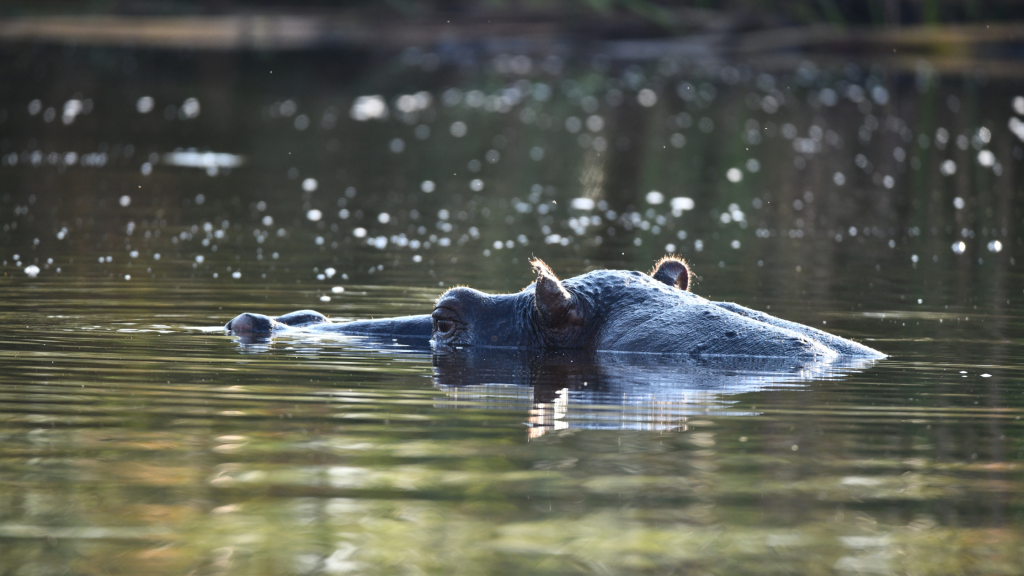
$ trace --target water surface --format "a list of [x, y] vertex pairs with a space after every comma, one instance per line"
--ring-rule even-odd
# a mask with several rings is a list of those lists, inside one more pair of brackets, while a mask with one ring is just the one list
[[[0, 59], [1, 317], [0, 361], [0, 571], [13, 574], [348, 573], [849, 574], [927, 573], [1020, 574], [1024, 471], [1020, 246], [1022, 82], [973, 72], [939, 76], [925, 59], [908, 68], [865, 62], [624, 62], [595, 55], [497, 55], [463, 48], [384, 55], [360, 53], [221, 53], [8, 46]], [[344, 337], [283, 336], [248, 345], [216, 328], [243, 310], [274, 314], [312, 307], [340, 320], [424, 313], [449, 285], [514, 292], [532, 281], [527, 258], [540, 256], [564, 277], [601, 267], [646, 270], [667, 251], [687, 256], [698, 275], [697, 294], [739, 303], [863, 342], [890, 355], [881, 362], [832, 366], [482, 351], [435, 357], [427, 350]]]

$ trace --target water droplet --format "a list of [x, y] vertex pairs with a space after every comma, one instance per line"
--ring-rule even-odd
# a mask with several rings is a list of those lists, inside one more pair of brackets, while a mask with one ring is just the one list
[[200, 102], [195, 98], [187, 98], [183, 103], [178, 112], [179, 116], [183, 119], [193, 119], [199, 116], [200, 110]]
[[571, 207], [578, 210], [589, 211], [594, 209], [595, 205], [594, 199], [587, 198], [574, 198], [571, 202]]
[[950, 176], [956, 173], [957, 169], [956, 163], [952, 159], [947, 159], [940, 164], [940, 173], [945, 176]]
[[[674, 197], [670, 202], [674, 215], [678, 215], [687, 210], [692, 210], [695, 205], [694, 201], [688, 197]], [[679, 214], [675, 214], [677, 211]]]
[[988, 149], [979, 151], [977, 156], [977, 160], [980, 165], [984, 167], [991, 168], [995, 163], [995, 155]]
[[142, 96], [137, 100], [136, 105], [137, 112], [141, 114], [146, 114], [150, 112], [154, 109], [155, 105], [154, 99], [149, 96]]
[[459, 138], [465, 136], [468, 130], [467, 125], [461, 121], [457, 121], [452, 123], [449, 130], [452, 136]]
[[370, 95], [366, 96], [361, 96], [356, 98], [350, 110], [350, 117], [357, 121], [366, 121], [372, 119], [379, 119], [386, 118], [388, 114], [388, 107], [383, 97], [379, 95]]
[[637, 99], [641, 106], [647, 107], [651, 107], [656, 104], [658, 99], [656, 93], [652, 90], [648, 88], [644, 88], [638, 92]]

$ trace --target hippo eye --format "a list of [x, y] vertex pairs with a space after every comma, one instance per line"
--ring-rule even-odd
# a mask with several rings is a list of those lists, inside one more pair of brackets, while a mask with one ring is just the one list
[[456, 333], [460, 320], [456, 312], [450, 309], [444, 307], [440, 307], [435, 309], [431, 316], [433, 332], [438, 335], [450, 336]]

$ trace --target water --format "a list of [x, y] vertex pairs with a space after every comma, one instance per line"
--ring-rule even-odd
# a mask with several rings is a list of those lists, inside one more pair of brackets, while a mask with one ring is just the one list
[[[1024, 112], [1020, 79], [962, 70], [939, 75], [928, 62], [624, 62], [597, 57], [501, 57], [461, 49], [443, 53], [187, 53], [9, 46], [4, 48], [0, 113], [2, 267], [0, 409], [0, 572], [14, 574], [610, 573], [614, 574], [1021, 573], [1024, 481], [1020, 236], [1022, 143], [1011, 127]], [[464, 284], [491, 291], [516, 291], [532, 280], [527, 258], [541, 256], [563, 277], [602, 267], [646, 270], [668, 250], [687, 256], [698, 275], [695, 293], [742, 304], [856, 339], [891, 355], [881, 362], [827, 367], [781, 363], [757, 366], [622, 356], [469, 351], [455, 356], [349, 338], [279, 337], [248, 345], [216, 328], [243, 310], [276, 314], [306, 307], [353, 319], [426, 312], [445, 287]]]

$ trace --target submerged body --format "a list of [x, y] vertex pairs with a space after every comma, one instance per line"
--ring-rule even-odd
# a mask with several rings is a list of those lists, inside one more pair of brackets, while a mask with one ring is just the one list
[[434, 348], [474, 346], [553, 350], [613, 351], [697, 355], [718, 355], [787, 358], [828, 357], [885, 357], [880, 352], [847, 339], [731, 303], [712, 302], [688, 291], [690, 272], [682, 260], [665, 257], [649, 275], [634, 271], [601, 270], [560, 281], [542, 261], [534, 260], [537, 281], [516, 294], [492, 295], [469, 288], [453, 288], [439, 298], [432, 314], [336, 324], [317, 312], [302, 311], [275, 318], [254, 314], [241, 314], [224, 327], [237, 334], [265, 334], [294, 327], [312, 331], [429, 341]]

